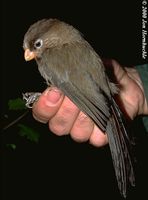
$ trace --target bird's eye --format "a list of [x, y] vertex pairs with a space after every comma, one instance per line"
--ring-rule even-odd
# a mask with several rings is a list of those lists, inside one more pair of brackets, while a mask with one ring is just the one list
[[35, 48], [39, 49], [43, 44], [43, 40], [41, 39], [39, 39], [35, 41], [34, 46]]

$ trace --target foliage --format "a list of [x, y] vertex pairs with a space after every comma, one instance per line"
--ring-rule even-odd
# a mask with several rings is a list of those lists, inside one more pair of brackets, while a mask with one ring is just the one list
[[6, 144], [6, 146], [14, 150], [16, 149], [16, 145], [14, 144]]
[[20, 98], [15, 98], [17, 99], [9, 100], [8, 102], [8, 106], [9, 110], [22, 110], [26, 109], [25, 104], [25, 102]]
[[26, 137], [27, 139], [33, 142], [37, 143], [39, 140], [39, 138], [40, 134], [32, 128], [27, 126], [23, 124], [18, 124], [19, 129], [20, 127], [19, 134], [20, 135]]
[[[24, 119], [29, 112], [26, 107], [25, 104], [24, 100], [20, 98], [15, 98], [17, 99], [12, 99], [8, 101], [8, 113], [9, 114], [5, 115], [3, 120], [2, 118], [2, 121], [6, 121], [5, 125], [6, 126], [2, 127], [2, 131], [3, 129], [2, 135], [7, 134], [7, 130], [10, 129], [12, 129], [12, 127], [15, 127], [19, 136], [23, 137], [28, 140], [35, 143], [38, 143], [39, 141], [40, 134], [32, 127], [31, 128], [28, 122], [26, 125], [27, 120], [24, 120]], [[17, 146], [13, 142], [12, 144], [11, 141], [9, 143], [3, 144], [7, 147], [13, 149], [11, 150], [15, 150]], [[13, 117], [14, 119], [11, 119], [11, 123], [9, 118], [12, 118], [12, 116], [10, 116], [13, 112]], [[18, 114], [19, 112], [19, 116], [16, 117], [16, 112]], [[21, 123], [19, 122], [24, 121]], [[6, 118], [5, 116], [6, 116], [8, 117]], [[22, 113], [23, 110], [23, 115]], [[14, 117], [15, 115], [15, 118]]]

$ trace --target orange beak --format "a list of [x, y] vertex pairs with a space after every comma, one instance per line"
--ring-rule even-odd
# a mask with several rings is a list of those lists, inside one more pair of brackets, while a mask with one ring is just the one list
[[26, 61], [29, 61], [35, 58], [36, 57], [35, 53], [31, 51], [28, 49], [26, 49], [24, 53], [24, 57]]

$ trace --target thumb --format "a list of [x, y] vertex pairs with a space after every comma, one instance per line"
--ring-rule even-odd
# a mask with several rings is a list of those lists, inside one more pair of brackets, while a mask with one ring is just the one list
[[111, 70], [114, 77], [113, 77], [117, 83], [121, 84], [121, 86], [124, 82], [123, 81], [125, 77], [126, 75], [127, 77], [127, 74], [125, 70], [116, 60], [112, 59], [103, 59], [105, 58], [102, 59], [104, 64], [107, 69]]
[[51, 88], [47, 88], [41, 95], [36, 103], [34, 103], [32, 111], [33, 111], [33, 115], [35, 119], [41, 122], [46, 122], [54, 116], [60, 107], [62, 103], [64, 96], [60, 90], [59, 90], [55, 87], [49, 87]]

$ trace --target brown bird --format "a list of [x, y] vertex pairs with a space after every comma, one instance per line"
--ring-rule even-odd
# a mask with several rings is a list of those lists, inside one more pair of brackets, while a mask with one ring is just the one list
[[[109, 77], [107, 76], [105, 68], [99, 56], [90, 45], [82, 36], [78, 30], [71, 25], [57, 19], [43, 19], [31, 25], [24, 37], [24, 41], [23, 45], [25, 52], [25, 59], [28, 61], [35, 58], [36, 62], [37, 62], [39, 71], [46, 81], [48, 85], [53, 85], [57, 87], [67, 96], [85, 113], [91, 118], [94, 122], [108, 137], [113, 163], [118, 184], [119, 189], [122, 195], [126, 197], [128, 185], [135, 186], [135, 179], [131, 151], [131, 144], [127, 130], [124, 123], [124, 119], [123, 115], [114, 99], [114, 95], [119, 91], [116, 85], [110, 81]], [[27, 102], [27, 106], [34, 101], [40, 94], [32, 94]], [[26, 93], [23, 98], [28, 98]]]

